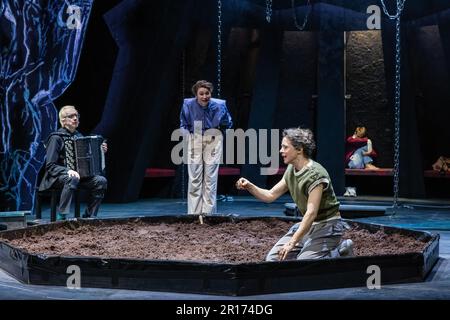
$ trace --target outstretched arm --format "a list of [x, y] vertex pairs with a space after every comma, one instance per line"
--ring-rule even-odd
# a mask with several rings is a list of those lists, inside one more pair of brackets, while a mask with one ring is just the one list
[[254, 196], [259, 199], [267, 203], [272, 202], [277, 199], [286, 192], [289, 190], [284, 179], [281, 179], [273, 188], [269, 190], [260, 188], [255, 185], [246, 179], [241, 177], [236, 183], [236, 188], [239, 190], [246, 190]]

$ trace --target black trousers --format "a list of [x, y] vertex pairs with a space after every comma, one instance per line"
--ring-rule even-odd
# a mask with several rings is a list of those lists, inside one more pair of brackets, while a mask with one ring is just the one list
[[74, 190], [81, 188], [89, 191], [89, 198], [85, 212], [86, 217], [96, 216], [100, 205], [107, 189], [107, 179], [102, 176], [96, 176], [83, 178], [79, 179], [75, 177], [70, 177], [66, 174], [58, 177], [58, 180], [54, 183], [54, 187], [62, 188], [59, 206], [59, 212], [63, 214], [68, 214], [70, 210], [70, 206], [72, 201]]

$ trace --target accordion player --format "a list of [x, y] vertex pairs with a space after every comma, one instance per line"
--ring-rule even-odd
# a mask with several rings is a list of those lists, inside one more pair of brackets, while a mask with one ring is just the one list
[[97, 175], [103, 175], [105, 167], [105, 156], [101, 146], [104, 141], [103, 137], [99, 135], [90, 136], [72, 137], [64, 139], [65, 149], [65, 161], [68, 168], [79, 173], [80, 178], [91, 177]]
[[105, 167], [105, 160], [103, 152], [107, 152], [107, 146], [102, 136], [94, 135], [84, 137], [78, 130], [80, 115], [74, 106], [67, 105], [61, 108], [58, 115], [61, 126], [57, 131], [50, 133], [44, 145], [46, 149], [46, 153], [45, 172], [39, 186], [39, 191], [45, 191], [53, 188], [56, 190], [61, 189], [61, 194], [56, 217], [52, 215], [52, 219], [61, 220], [65, 220], [70, 210], [72, 200], [75, 190], [83, 189], [89, 192], [84, 215], [83, 218], [96, 217], [101, 203], [107, 189], [107, 181], [103, 171]]

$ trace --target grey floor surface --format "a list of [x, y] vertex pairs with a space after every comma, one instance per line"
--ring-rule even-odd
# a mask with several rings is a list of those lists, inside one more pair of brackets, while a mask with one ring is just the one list
[[[426, 231], [440, 234], [440, 258], [424, 282], [381, 286], [382, 289], [352, 288], [272, 294], [237, 297], [159, 292], [89, 288], [73, 289], [62, 287], [29, 285], [21, 283], [0, 269], [0, 300], [45, 299], [68, 300], [179, 300], [316, 300], [383, 300], [450, 299], [450, 209], [448, 202], [440, 201], [431, 202], [409, 201], [404, 200], [400, 208], [393, 213], [389, 208], [384, 216], [359, 218], [358, 221], [374, 223]], [[181, 199], [143, 199], [136, 202], [125, 204], [102, 204], [100, 216], [104, 218], [169, 215], [185, 214], [187, 204]], [[284, 203], [289, 202], [291, 198], [285, 197], [271, 204], [265, 204], [249, 197], [234, 197], [233, 201], [219, 202], [218, 213], [226, 215], [230, 214], [244, 216], [284, 216]], [[361, 199], [361, 203], [352, 198], [351, 200], [342, 202], [348, 205], [367, 205], [367, 199]], [[373, 199], [373, 204], [390, 206], [389, 199]], [[49, 212], [48, 206], [44, 206], [43, 218], [48, 220]]]

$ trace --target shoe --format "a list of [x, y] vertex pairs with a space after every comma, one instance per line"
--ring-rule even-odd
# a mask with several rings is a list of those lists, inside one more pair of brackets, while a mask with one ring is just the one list
[[56, 220], [59, 221], [63, 221], [67, 220], [67, 214], [59, 213], [57, 213]]
[[339, 246], [339, 252], [340, 256], [352, 256], [354, 255], [353, 250], [353, 241], [350, 239], [345, 239], [347, 240], [343, 240]]
[[355, 197], [357, 196], [356, 192], [356, 188], [354, 187], [346, 187], [346, 190], [343, 196], [348, 197]]

